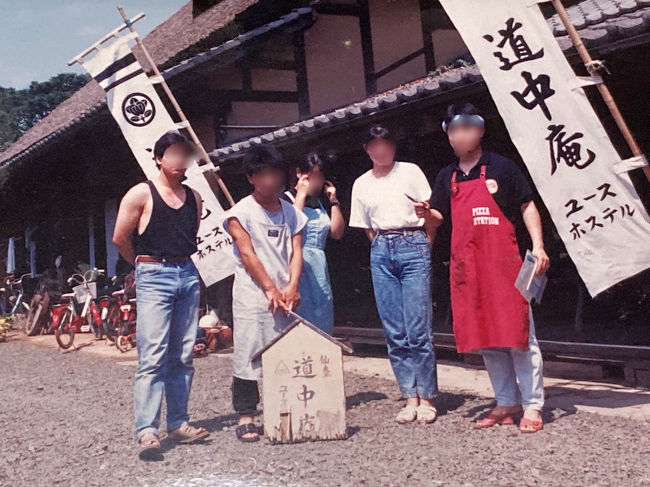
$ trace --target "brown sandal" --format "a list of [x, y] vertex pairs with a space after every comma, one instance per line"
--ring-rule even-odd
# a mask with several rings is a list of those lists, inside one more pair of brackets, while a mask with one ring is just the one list
[[515, 425], [514, 416], [517, 414], [521, 413], [521, 407], [517, 407], [507, 408], [503, 413], [497, 414], [492, 410], [489, 415], [481, 420], [477, 421], [474, 425], [474, 429], [484, 429], [492, 427], [497, 424], [502, 425]]
[[187, 423], [183, 423], [180, 427], [168, 432], [168, 437], [182, 444], [189, 444], [203, 439], [209, 436], [209, 432], [203, 428], [198, 428], [191, 426]]
[[543, 420], [533, 420], [523, 417], [520, 422], [519, 429], [521, 433], [535, 433], [543, 429]]

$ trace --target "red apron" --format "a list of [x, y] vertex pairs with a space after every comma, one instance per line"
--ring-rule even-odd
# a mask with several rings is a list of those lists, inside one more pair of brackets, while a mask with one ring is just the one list
[[505, 216], [488, 190], [485, 177], [486, 168], [482, 164], [480, 178], [460, 183], [456, 183], [456, 171], [453, 172], [451, 187], [451, 204], [452, 226], [450, 272], [450, 284], [454, 334], [458, 353], [465, 353], [488, 347], [503, 347], [528, 349], [529, 319], [529, 306], [514, 284], [522, 263], [517, 244], [513, 225]]

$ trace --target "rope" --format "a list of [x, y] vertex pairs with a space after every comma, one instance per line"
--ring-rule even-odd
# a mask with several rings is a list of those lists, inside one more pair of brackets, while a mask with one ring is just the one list
[[606, 66], [605, 61], [601, 60], [593, 60], [585, 64], [586, 69], [591, 73], [596, 72], [600, 70], [606, 70], [604, 71], [608, 73], [606, 74], [611, 74], [609, 70], [608, 70]]

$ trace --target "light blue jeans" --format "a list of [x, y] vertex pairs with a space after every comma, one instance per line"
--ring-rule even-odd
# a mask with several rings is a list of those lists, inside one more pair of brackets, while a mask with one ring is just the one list
[[394, 234], [376, 236], [371, 245], [371, 271], [377, 308], [383, 325], [386, 338], [389, 358], [403, 397], [408, 398], [418, 397], [426, 399], [434, 398], [438, 393], [436, 363], [432, 334], [431, 265], [430, 246], [424, 231], [416, 231], [412, 235]]
[[523, 350], [512, 348], [492, 348], [482, 349], [481, 352], [495, 395], [498, 406], [511, 406], [522, 405], [523, 409], [532, 408], [542, 411], [544, 403], [543, 376], [543, 364], [541, 352], [536, 337], [532, 312], [529, 308], [529, 350]]
[[138, 355], [138, 368], [135, 375], [134, 398], [136, 442], [147, 432], [159, 433], [162, 399], [165, 394], [167, 413], [166, 424], [168, 431], [177, 428], [189, 419], [187, 409], [194, 370], [193, 363], [193, 349], [197, 333], [200, 290], [198, 273], [193, 263], [189, 261], [181, 264], [140, 262], [136, 263], [137, 321], [136, 339]]

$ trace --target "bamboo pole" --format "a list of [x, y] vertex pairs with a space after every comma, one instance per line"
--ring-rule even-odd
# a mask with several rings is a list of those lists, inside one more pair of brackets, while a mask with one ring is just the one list
[[[588, 71], [592, 76], [597, 75], [600, 68], [594, 61], [585, 46], [576, 29], [572, 23], [566, 10], [561, 0], [551, 0], [552, 3], [580, 57]], [[639, 156], [646, 158], [630, 130], [609, 90], [602, 80], [596, 84], [597, 88], [623, 136], [634, 156]], [[642, 168], [649, 183], [650, 181], [650, 167], [647, 164]]]
[[[116, 37], [120, 32], [128, 27], [126, 22], [117, 28], [110, 32], [101, 39], [73, 58], [67, 63], [70, 66], [80, 61], [80, 60], [112, 38]], [[139, 20], [145, 17], [145, 13], [140, 13], [128, 21], [128, 24], [132, 25]]]
[[[142, 50], [155, 75], [161, 78], [160, 83], [182, 122], [188, 122], [186, 128], [202, 157], [206, 162], [210, 164], [211, 160], [207, 152], [203, 146], [177, 101], [163, 77], [152, 57], [144, 45], [140, 37], [136, 35], [135, 39], [138, 45]], [[222, 179], [216, 171], [212, 171], [219, 185], [230, 205], [234, 206], [235, 202]], [[131, 32], [135, 32], [134, 28], [125, 13], [123, 8], [119, 6], [117, 8], [125, 23]]]

